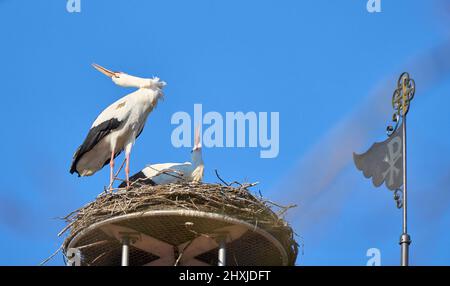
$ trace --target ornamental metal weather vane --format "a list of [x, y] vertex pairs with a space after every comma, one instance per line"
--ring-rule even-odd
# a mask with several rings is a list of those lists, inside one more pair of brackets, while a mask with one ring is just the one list
[[407, 232], [407, 190], [406, 133], [406, 116], [409, 110], [410, 103], [414, 96], [415, 90], [415, 84], [414, 80], [410, 78], [409, 73], [402, 73], [397, 83], [397, 87], [392, 97], [392, 104], [394, 111], [392, 119], [394, 125], [389, 125], [387, 128], [388, 139], [382, 142], [375, 143], [370, 147], [368, 151], [362, 154], [353, 154], [354, 161], [357, 168], [362, 171], [366, 178], [372, 178], [373, 185], [377, 187], [385, 183], [386, 187], [394, 192], [394, 199], [398, 208], [403, 208], [403, 231], [400, 239], [401, 251], [401, 266], [407, 266], [409, 259], [409, 246], [411, 242], [410, 236]]

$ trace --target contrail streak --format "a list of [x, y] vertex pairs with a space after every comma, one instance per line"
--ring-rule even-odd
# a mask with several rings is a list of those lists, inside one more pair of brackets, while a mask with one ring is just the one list
[[[383, 122], [387, 123], [392, 114], [391, 97], [396, 85], [397, 77], [403, 70], [397, 72], [386, 79], [370, 93], [368, 97], [358, 110], [344, 118], [326, 133], [323, 137], [301, 160], [296, 168], [287, 176], [286, 183], [280, 185], [273, 193], [279, 196], [279, 200], [292, 202], [293, 198], [301, 206], [292, 212], [293, 217], [298, 217], [301, 225], [309, 219], [306, 215], [314, 212], [315, 203], [325, 196], [337, 195], [339, 197], [346, 196], [352, 189], [351, 183], [337, 194], [331, 194], [333, 184], [351, 163], [353, 151], [363, 151], [363, 147], [373, 140], [376, 131], [384, 127]], [[403, 69], [409, 71], [419, 87], [415, 95], [421, 97], [426, 96], [427, 90], [435, 86], [450, 74], [450, 40], [418, 57]], [[340, 200], [327, 201], [327, 209], [339, 209]], [[329, 212], [322, 217], [327, 218], [333, 215]], [[331, 204], [339, 204], [334, 206]]]

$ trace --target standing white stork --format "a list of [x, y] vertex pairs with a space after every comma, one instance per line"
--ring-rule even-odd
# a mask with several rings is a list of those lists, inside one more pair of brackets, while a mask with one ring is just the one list
[[123, 87], [134, 87], [138, 89], [115, 102], [104, 110], [97, 118], [92, 125], [84, 141], [74, 154], [70, 172], [72, 175], [75, 171], [80, 176], [88, 176], [92, 175], [109, 163], [110, 165], [110, 182], [109, 189], [111, 190], [115, 179], [114, 172], [114, 160], [124, 149], [126, 162], [125, 171], [127, 184], [129, 187], [129, 171], [130, 153], [137, 137], [141, 134], [148, 116], [151, 111], [155, 108], [158, 102], [163, 96], [162, 88], [167, 84], [158, 78], [143, 78], [132, 76], [122, 72], [114, 72], [93, 63], [94, 68], [111, 78], [114, 83]]
[[[194, 146], [191, 152], [191, 162], [177, 163], [166, 163], [149, 165], [145, 168], [131, 177], [130, 182], [137, 185], [159, 185], [182, 182], [187, 182], [191, 181], [196, 182], [202, 182], [204, 171], [204, 163], [202, 157], [202, 147], [200, 137], [200, 131], [198, 126], [195, 132]], [[126, 182], [124, 182], [118, 187], [120, 188], [127, 187]]]

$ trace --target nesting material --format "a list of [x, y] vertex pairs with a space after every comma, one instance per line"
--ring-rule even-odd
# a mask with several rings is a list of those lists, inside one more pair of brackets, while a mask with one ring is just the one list
[[67, 248], [71, 240], [78, 234], [93, 224], [123, 215], [152, 211], [169, 210], [189, 210], [224, 215], [246, 222], [266, 231], [279, 241], [286, 252], [288, 260], [288, 265], [294, 265], [297, 256], [298, 246], [294, 238], [294, 232], [287, 222], [283, 218], [284, 213], [292, 206], [284, 207], [264, 199], [260, 196], [253, 195], [248, 189], [256, 184], [243, 184], [235, 183], [236, 187], [217, 184], [193, 183], [186, 183], [182, 184], [175, 184], [151, 186], [147, 185], [138, 185], [128, 190], [121, 190], [111, 194], [105, 193], [98, 196], [96, 200], [69, 214], [65, 219], [68, 224], [60, 234], [68, 232], [68, 235], [63, 244], [63, 249]]

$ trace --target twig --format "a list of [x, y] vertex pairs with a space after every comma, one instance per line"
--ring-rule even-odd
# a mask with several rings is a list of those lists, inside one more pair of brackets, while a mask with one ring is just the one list
[[101, 240], [103, 241], [99, 241], [89, 244], [77, 247], [78, 250], [80, 250], [94, 246], [100, 245], [102, 244], [109, 243], [109, 241], [107, 240]]
[[39, 266], [43, 266], [44, 265], [55, 256], [62, 250], [63, 246], [62, 244], [52, 255], [40, 263]]
[[230, 184], [223, 180], [218, 173], [217, 169], [215, 169], [215, 173], [219, 180], [223, 182], [226, 186], [230, 186]]
[[196, 237], [194, 238], [187, 243], [183, 248], [179, 254], [174, 264], [174, 266], [178, 266], [179, 263], [183, 255], [185, 250], [189, 247], [196, 238]]
[[109, 185], [108, 189], [111, 190], [112, 188], [112, 186], [117, 179], [118, 179], [117, 177], [120, 172], [124, 166], [124, 165], [126, 161], [126, 159], [124, 159], [120, 167], [116, 173], [113, 178], [113, 180]]
[[59, 237], [60, 236], [70, 228], [76, 221], [73, 221], [70, 223], [65, 227], [64, 228], [64, 229], [59, 232], [57, 236]]
[[[160, 175], [162, 174], [166, 174], [166, 175], [174, 177], [181, 180], [184, 180], [184, 178], [182, 177], [184, 174], [178, 171], [171, 169], [169, 169], [159, 170], [153, 167], [149, 166], [152, 169], [158, 172], [155, 176], [155, 177]], [[179, 175], [179, 176], [172, 174], [169, 173], [172, 172]]]

